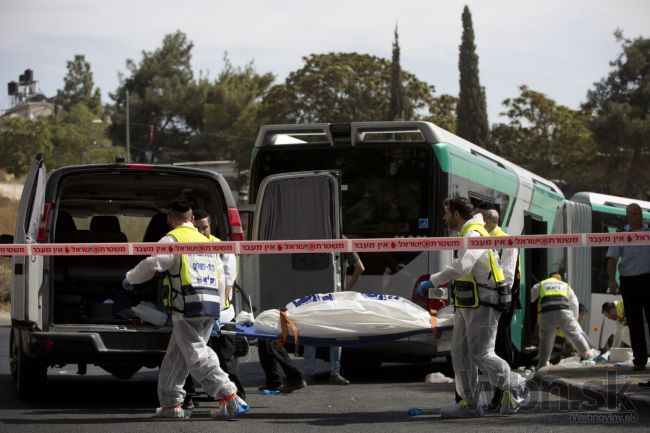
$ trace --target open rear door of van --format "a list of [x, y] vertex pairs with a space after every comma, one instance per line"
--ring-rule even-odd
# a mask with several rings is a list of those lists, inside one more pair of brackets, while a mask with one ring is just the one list
[[[257, 199], [252, 231], [252, 240], [339, 239], [341, 234], [340, 181], [338, 172], [327, 171], [286, 173], [269, 176], [261, 182]], [[315, 293], [325, 293], [340, 291], [341, 277], [340, 254], [330, 253], [293, 253], [289, 254], [266, 254], [253, 256], [248, 260], [255, 262], [248, 270], [255, 273], [251, 277], [253, 301], [259, 311], [283, 307], [291, 300]]]
[[[42, 329], [42, 309], [38, 303], [42, 295], [41, 291], [43, 287], [43, 260], [47, 258], [43, 256], [14, 256], [13, 263], [12, 314], [12, 319], [19, 322], [26, 322], [25, 325], [36, 324], [37, 329]], [[19, 205], [16, 222], [16, 229], [14, 243], [19, 244], [29, 244], [36, 243], [39, 229], [44, 209], [46, 170], [44, 162], [39, 155], [34, 162], [27, 175]]]

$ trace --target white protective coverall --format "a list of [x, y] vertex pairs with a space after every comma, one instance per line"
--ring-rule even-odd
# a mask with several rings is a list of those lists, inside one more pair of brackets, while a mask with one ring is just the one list
[[[570, 305], [570, 309], [562, 309], [544, 312], [540, 312], [539, 329], [539, 354], [538, 369], [548, 365], [551, 356], [558, 327], [564, 332], [565, 337], [583, 357], [589, 352], [589, 345], [584, 337], [584, 333], [577, 320], [579, 309], [579, 302], [572, 288], [568, 285], [568, 300]], [[539, 298], [540, 286], [545, 280], [534, 285], [531, 290], [531, 302], [535, 302]]]
[[[183, 387], [188, 373], [199, 382], [206, 393], [215, 398], [228, 396], [237, 392], [236, 385], [230, 381], [227, 374], [221, 369], [217, 355], [207, 344], [215, 321], [214, 317], [185, 318], [182, 312], [172, 311], [173, 329], [164, 359], [160, 368], [158, 383], [158, 394], [161, 407], [172, 407], [183, 403], [185, 395]], [[158, 272], [168, 271], [172, 274], [179, 274], [181, 255], [161, 254], [147, 257], [126, 274], [127, 281], [133, 285], [148, 281]], [[219, 279], [218, 283], [220, 293], [225, 286], [223, 269], [218, 269]], [[180, 310], [184, 308], [182, 296], [177, 296], [173, 301], [173, 306]], [[173, 277], [170, 281], [176, 291], [180, 291], [180, 281]], [[174, 238], [166, 236], [159, 240], [160, 243], [175, 242]], [[194, 227], [191, 222], [186, 222], [184, 226]]]
[[[234, 307], [232, 303], [233, 293], [233, 286], [237, 276], [237, 257], [233, 254], [223, 254], [221, 257], [221, 261], [223, 265], [223, 272], [225, 279], [225, 284], [223, 293], [220, 289], [220, 294], [222, 305], [222, 309], [220, 315], [220, 322], [223, 323], [234, 321], [235, 313]], [[226, 287], [231, 287], [227, 294]], [[228, 303], [225, 302], [227, 295], [228, 297]]]
[[[500, 312], [491, 306], [480, 305], [476, 308], [456, 308], [451, 346], [452, 362], [456, 378], [457, 393], [471, 405], [475, 407], [479, 404], [480, 392], [477, 368], [487, 374], [492, 388], [497, 387], [503, 390], [511, 388], [511, 373], [509, 365], [495, 353], [494, 349]], [[478, 283], [495, 287], [495, 281], [490, 276], [490, 270], [488, 249], [461, 249], [452, 264], [441, 271], [429, 277], [433, 285], [437, 286], [458, 278], [471, 272]], [[481, 300], [494, 304], [498, 304], [498, 295], [496, 290], [484, 289], [479, 292]], [[483, 221], [482, 214], [476, 214], [466, 222], [463, 228], [470, 224]], [[469, 231], [465, 237], [481, 236], [477, 231]]]

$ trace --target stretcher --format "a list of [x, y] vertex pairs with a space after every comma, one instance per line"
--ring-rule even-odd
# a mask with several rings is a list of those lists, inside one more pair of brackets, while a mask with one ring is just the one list
[[338, 292], [323, 294], [315, 294], [292, 301], [284, 309], [263, 311], [253, 322], [249, 313], [239, 314], [234, 329], [221, 329], [222, 333], [260, 339], [284, 342], [291, 339], [296, 347], [300, 344], [320, 346], [360, 346], [401, 339], [422, 334], [432, 333], [439, 337], [453, 329], [453, 314], [445, 313], [434, 315], [408, 300], [392, 295], [382, 295], [353, 292]]
[[[442, 326], [437, 326], [435, 329], [429, 328], [397, 333], [367, 336], [361, 335], [354, 337], [341, 337], [337, 338], [298, 336], [300, 344], [319, 346], [331, 346], [352, 347], [361, 346], [400, 339], [422, 334], [426, 334], [434, 332], [440, 332], [451, 331], [453, 327], [450, 322]], [[222, 333], [266, 340], [283, 341], [283, 334], [271, 334], [258, 331], [254, 325], [248, 326], [241, 324], [237, 324], [234, 331], [227, 331], [222, 329]]]

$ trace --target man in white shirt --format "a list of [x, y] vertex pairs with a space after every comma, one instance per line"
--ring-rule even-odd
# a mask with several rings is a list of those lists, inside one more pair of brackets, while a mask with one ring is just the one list
[[[611, 294], [618, 294], [619, 285], [616, 280], [617, 263], [620, 276], [620, 288], [626, 311], [626, 315], [634, 359], [633, 362], [635, 371], [645, 371], [648, 360], [648, 349], [646, 345], [646, 329], [650, 330], [648, 323], [650, 319], [650, 245], [631, 245], [629, 246], [610, 246], [606, 255], [608, 259], [607, 269], [610, 282]], [[629, 223], [624, 227], [624, 232], [641, 231], [649, 231], [648, 226], [643, 223], [643, 215], [641, 207], [635, 202], [626, 207], [626, 215]]]

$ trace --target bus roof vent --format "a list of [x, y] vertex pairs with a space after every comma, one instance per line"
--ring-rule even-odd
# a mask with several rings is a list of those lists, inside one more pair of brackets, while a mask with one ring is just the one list
[[350, 144], [351, 136], [351, 124], [330, 124], [330, 131], [332, 135], [334, 145]]
[[297, 145], [302, 144], [306, 145], [313, 144], [324, 144], [322, 143], [332, 144], [332, 139], [328, 124], [323, 123], [321, 124], [306, 124], [284, 125], [266, 125], [262, 126], [256, 140], [255, 147], [291, 145]]
[[361, 122], [352, 124], [354, 140], [353, 144], [364, 143], [392, 142], [396, 143], [431, 142], [438, 142], [428, 130], [429, 126], [424, 122], [410, 122], [397, 121], [393, 122]]

